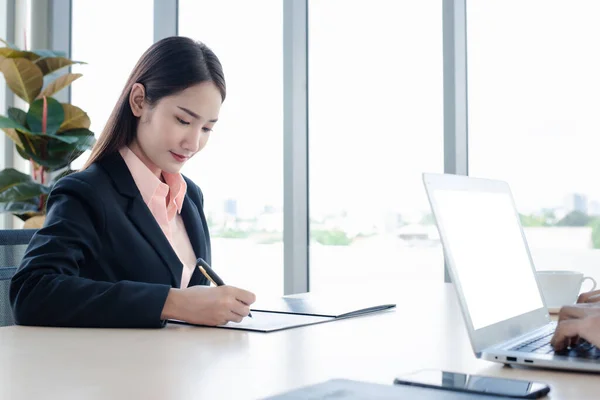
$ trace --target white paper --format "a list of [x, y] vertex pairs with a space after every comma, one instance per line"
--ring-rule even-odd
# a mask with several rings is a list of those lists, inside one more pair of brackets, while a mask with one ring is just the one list
[[292, 314], [274, 313], [268, 312], [252, 311], [253, 318], [245, 317], [240, 323], [230, 322], [221, 326], [225, 328], [240, 329], [246, 329], [262, 331], [270, 331], [292, 327], [323, 322], [335, 319], [331, 317], [321, 317]]

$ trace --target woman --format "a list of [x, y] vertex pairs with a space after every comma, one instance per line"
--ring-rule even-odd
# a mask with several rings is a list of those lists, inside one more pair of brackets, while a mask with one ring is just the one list
[[576, 305], [562, 307], [559, 314], [559, 321], [554, 336], [552, 340], [552, 344], [557, 351], [563, 350], [571, 345], [576, 343], [581, 339], [583, 339], [600, 349], [600, 290], [580, 294]]
[[241, 320], [249, 314], [249, 305], [256, 301], [253, 293], [229, 286], [207, 287], [208, 282], [195, 266], [196, 258], [202, 258], [210, 263], [210, 240], [203, 208], [203, 196], [199, 187], [179, 173], [184, 164], [206, 145], [225, 97], [225, 83], [221, 65], [214, 53], [204, 45], [183, 37], [170, 37], [156, 43], [148, 49], [135, 66], [115, 107], [84, 168], [58, 181], [48, 198], [46, 224], [32, 238], [21, 265], [11, 282], [10, 299], [16, 323], [24, 325], [131, 328], [162, 327], [169, 318], [196, 324], [215, 325]]

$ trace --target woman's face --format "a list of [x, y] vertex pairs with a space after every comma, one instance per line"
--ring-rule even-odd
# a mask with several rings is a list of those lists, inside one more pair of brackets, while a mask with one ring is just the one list
[[137, 136], [130, 148], [158, 177], [162, 171], [173, 173], [178, 173], [185, 163], [206, 145], [213, 127], [217, 121], [222, 102], [222, 98], [219, 90], [213, 82], [204, 82], [186, 89], [175, 95], [163, 98], [151, 108], [144, 100], [145, 96], [144, 87], [140, 84], [135, 84], [130, 95], [130, 103], [133, 114], [140, 118], [137, 129]]

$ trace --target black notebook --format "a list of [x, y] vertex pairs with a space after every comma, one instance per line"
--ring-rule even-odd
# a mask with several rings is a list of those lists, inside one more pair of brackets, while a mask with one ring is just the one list
[[251, 310], [267, 312], [304, 315], [311, 316], [337, 318], [347, 318], [380, 311], [396, 307], [396, 304], [389, 303], [383, 304], [364, 299], [342, 297], [309, 295], [311, 294], [300, 297], [285, 297], [269, 299], [259, 301], [251, 307]]
[[[264, 332], [270, 332], [334, 321], [340, 319], [349, 318], [394, 308], [395, 304], [372, 302], [365, 300], [342, 298], [321, 297], [308, 294], [304, 294], [299, 297], [287, 297], [268, 299], [255, 303], [251, 308], [253, 318], [246, 317], [240, 323], [230, 322], [217, 328]], [[171, 321], [169, 322], [191, 325], [181, 321]]]

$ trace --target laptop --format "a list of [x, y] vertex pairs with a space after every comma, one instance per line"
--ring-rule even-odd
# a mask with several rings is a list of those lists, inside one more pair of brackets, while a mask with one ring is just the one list
[[561, 352], [555, 352], [550, 344], [556, 325], [551, 319], [536, 279], [535, 269], [509, 185], [502, 181], [454, 175], [424, 173], [423, 180], [445, 255], [447, 266], [458, 297], [473, 350], [477, 358], [508, 364], [518, 364], [538, 367], [571, 370], [600, 371], [600, 350], [586, 342]]

